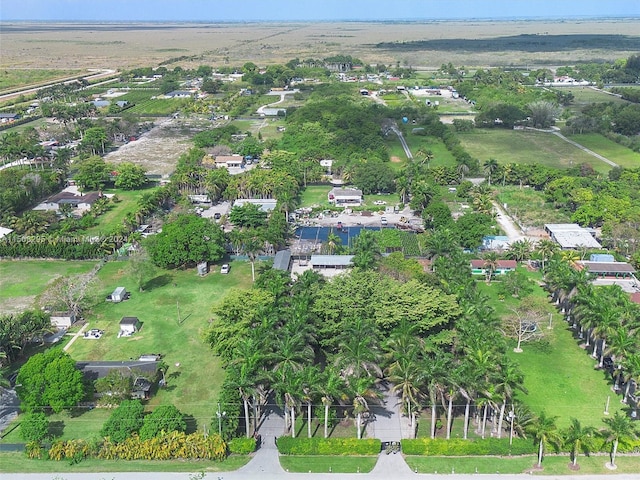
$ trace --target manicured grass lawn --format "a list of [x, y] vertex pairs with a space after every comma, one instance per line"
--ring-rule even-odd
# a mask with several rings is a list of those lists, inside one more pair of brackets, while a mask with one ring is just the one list
[[328, 193], [332, 187], [328, 185], [312, 185], [306, 187], [301, 193], [301, 198], [300, 207], [310, 207], [314, 205], [329, 206], [327, 198]]
[[574, 99], [569, 108], [573, 108], [575, 106], [583, 106], [594, 103], [605, 103], [609, 102], [618, 103], [629, 103], [624, 100], [612, 95], [607, 94], [589, 87], [570, 87], [566, 88], [564, 87], [559, 90], [565, 92], [570, 92], [574, 95]]
[[35, 297], [43, 291], [48, 282], [60, 276], [73, 275], [90, 271], [96, 262], [88, 261], [73, 262], [58, 260], [0, 260], [0, 307], [5, 311], [16, 311], [12, 306], [22, 306], [19, 311], [30, 307]]
[[[192, 416], [199, 427], [210, 424], [215, 414], [215, 403], [224, 374], [219, 362], [201, 336], [207, 327], [212, 306], [220, 300], [229, 289], [249, 288], [251, 281], [250, 266], [248, 262], [233, 262], [230, 275], [219, 275], [217, 266], [212, 266], [212, 273], [200, 278], [193, 269], [169, 271], [159, 270], [147, 284], [144, 292], [138, 292], [126, 273], [127, 262], [109, 262], [99, 272], [98, 299], [103, 299], [118, 286], [124, 286], [132, 293], [129, 300], [116, 304], [100, 301], [93, 310], [85, 315], [90, 327], [104, 330], [105, 334], [98, 340], [78, 339], [68, 351], [75, 360], [126, 360], [150, 353], [161, 353], [169, 368], [167, 376], [167, 387], [160, 389], [150, 401], [150, 405], [174, 404], [184, 413]], [[142, 330], [130, 337], [117, 338], [120, 319], [124, 316], [137, 316], [143, 324]]]
[[378, 457], [364, 456], [280, 456], [280, 463], [283, 469], [289, 472], [336, 473], [367, 473], [371, 471], [377, 462]]
[[[535, 414], [545, 410], [548, 415], [558, 416], [557, 423], [560, 428], [568, 426], [572, 417], [578, 419], [584, 425], [590, 425], [599, 428], [603, 426], [602, 420], [607, 397], [611, 397], [609, 410], [611, 415], [622, 407], [619, 396], [615, 395], [611, 389], [610, 378], [603, 372], [593, 368], [597, 362], [579, 346], [579, 341], [573, 337], [572, 332], [560, 313], [550, 303], [548, 312], [552, 314], [552, 330], [547, 330], [549, 316], [545, 314], [540, 323], [545, 335], [542, 341], [535, 343], [523, 344], [523, 353], [509, 352], [509, 356], [518, 363], [525, 376], [524, 385], [528, 393], [518, 393], [517, 397], [527, 404]], [[498, 300], [499, 288], [499, 281], [494, 281], [489, 285], [480, 280], [477, 284], [481, 292], [489, 296], [490, 302], [501, 317], [512, 313], [511, 308], [517, 308], [518, 300], [508, 296], [502, 301]], [[533, 294], [546, 299], [547, 294], [541, 287], [535, 286]], [[529, 272], [530, 278], [541, 281], [540, 272]]]
[[[513, 474], [529, 472], [537, 461], [537, 456], [497, 457], [434, 457], [406, 456], [405, 460], [411, 469], [420, 473], [440, 473], [473, 474]], [[595, 456], [587, 457], [580, 455], [577, 460], [581, 470], [577, 472], [572, 471], [568, 468], [569, 460], [568, 455], [547, 455], [543, 461], [543, 470], [539, 471], [533, 470], [533, 475], [547, 475], [592, 474], [611, 475], [613, 472], [605, 468], [604, 464], [608, 461], [608, 456]], [[614, 474], [637, 473], [640, 469], [640, 458], [632, 456], [620, 456], [615, 458], [618, 468]]]
[[82, 235], [92, 236], [96, 236], [113, 231], [117, 226], [122, 225], [123, 220], [128, 213], [133, 213], [138, 210], [137, 202], [144, 192], [151, 192], [158, 187], [150, 187], [145, 189], [133, 190], [107, 189], [103, 192], [106, 194], [116, 194], [120, 201], [119, 203], [109, 203], [110, 209], [101, 216], [97, 218], [97, 225], [86, 230]]
[[404, 136], [415, 159], [422, 160], [418, 155], [418, 150], [423, 149], [424, 151], [431, 150], [433, 154], [433, 158], [429, 164], [430, 167], [439, 166], [449, 166], [456, 165], [456, 161], [452, 155], [441, 140], [437, 138], [429, 136], [423, 136], [412, 134], [410, 129], [409, 133]]
[[[497, 199], [501, 206], [507, 204], [507, 210], [510, 215], [515, 215], [519, 222], [526, 226], [538, 227], [540, 228], [547, 223], [569, 223], [570, 217], [565, 212], [555, 209], [551, 204], [545, 203], [544, 193], [530, 188], [520, 188], [516, 186], [497, 186], [493, 185], [498, 190]], [[501, 179], [493, 179], [497, 182]]]
[[569, 136], [571, 139], [591, 150], [599, 154], [625, 168], [635, 168], [640, 167], [640, 154], [609, 139], [597, 133], [592, 133], [588, 134], [581, 134]]
[[153, 471], [166, 472], [210, 472], [233, 471], [244, 465], [251, 459], [247, 455], [232, 455], [222, 462], [202, 461], [186, 461], [182, 460], [168, 461], [151, 461], [139, 460], [131, 461], [103, 460], [88, 458], [77, 464], [72, 465], [68, 462], [63, 461], [59, 462], [44, 460], [29, 460], [23, 452], [12, 452], [10, 453], [0, 453], [0, 462], [3, 472], [10, 473], [14, 472], [35, 473], [55, 473], [59, 472], [66, 473], [99, 472], [149, 472]]
[[568, 168], [584, 163], [591, 165], [596, 171], [604, 173], [610, 171], [610, 166], [550, 133], [496, 129], [476, 129], [471, 132], [459, 133], [458, 136], [464, 148], [474, 157], [478, 158], [482, 163], [490, 158], [494, 158], [500, 163], [540, 164], [545, 166], [559, 168]]

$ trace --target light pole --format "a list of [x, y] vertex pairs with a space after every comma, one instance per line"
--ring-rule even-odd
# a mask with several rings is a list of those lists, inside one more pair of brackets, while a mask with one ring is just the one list
[[512, 445], [513, 435], [513, 425], [515, 417], [515, 412], [514, 414], [513, 406], [511, 410], [508, 414], [508, 418], [510, 422], [510, 429], [509, 442], [510, 446]]
[[218, 419], [218, 430], [220, 437], [221, 435], [222, 418], [226, 416], [226, 411], [221, 411], [221, 406], [219, 402], [218, 404], [218, 408], [216, 412], [216, 415]]

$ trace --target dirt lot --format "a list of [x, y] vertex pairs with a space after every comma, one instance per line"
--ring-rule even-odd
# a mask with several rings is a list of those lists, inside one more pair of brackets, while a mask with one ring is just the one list
[[[155, 127], [141, 136], [138, 140], [125, 144], [117, 150], [106, 155], [105, 160], [116, 164], [127, 161], [141, 165], [149, 174], [159, 174], [166, 178], [174, 171], [179, 156], [193, 146], [191, 140], [194, 134], [205, 129], [208, 125], [198, 120], [193, 121], [178, 119], [162, 119], [157, 122]], [[209, 122], [208, 127], [212, 127]]]
[[[342, 23], [152, 24], [51, 24], [3, 23], [1, 68], [130, 68], [167, 62], [167, 66], [228, 65], [241, 65], [249, 61], [259, 64], [284, 63], [293, 58], [324, 58], [338, 54], [348, 54], [369, 63], [400, 64], [438, 68], [443, 63], [472, 66], [530, 65], [554, 65], [573, 64], [578, 61], [615, 60], [636, 53], [640, 20], [605, 19], [584, 21], [519, 21], [509, 22], [475, 21], [462, 22]], [[562, 35], [585, 35], [579, 39], [568, 39]], [[537, 40], [533, 41], [520, 35], [535, 35]], [[515, 45], [509, 37], [519, 41]]]

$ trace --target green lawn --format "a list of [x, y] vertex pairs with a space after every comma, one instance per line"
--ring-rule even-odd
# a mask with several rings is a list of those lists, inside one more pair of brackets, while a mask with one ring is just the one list
[[310, 473], [367, 473], [371, 471], [378, 460], [378, 456], [299, 456], [280, 456], [280, 463], [283, 469], [289, 472]]
[[[144, 292], [138, 292], [127, 276], [127, 262], [109, 262], [99, 273], [98, 299], [102, 299], [117, 286], [123, 286], [132, 292], [129, 300], [116, 304], [100, 301], [86, 317], [91, 328], [99, 328], [106, 332], [100, 340], [78, 339], [68, 351], [76, 360], [126, 360], [150, 353], [161, 353], [169, 367], [167, 387], [162, 389], [150, 401], [150, 405], [173, 404], [186, 414], [192, 415], [199, 426], [211, 423], [215, 410], [214, 406], [223, 376], [221, 365], [208, 346], [203, 342], [202, 335], [207, 326], [212, 306], [220, 300], [229, 289], [249, 288], [251, 283], [249, 262], [233, 262], [230, 275], [217, 274], [218, 267], [213, 266], [211, 274], [200, 278], [193, 269], [169, 271], [159, 270], [154, 278], [149, 281]], [[137, 316], [143, 324], [141, 331], [132, 337], [117, 338], [119, 328], [118, 323], [123, 316]]]
[[507, 204], [506, 208], [509, 214], [516, 217], [520, 223], [526, 226], [537, 227], [541, 228], [546, 223], [569, 223], [570, 219], [569, 215], [562, 211], [555, 209], [552, 205], [545, 202], [544, 193], [530, 188], [520, 188], [516, 186], [507, 186], [503, 187], [499, 185], [495, 187], [498, 191], [497, 198], [498, 202], [502, 205]]
[[604, 173], [610, 171], [610, 166], [576, 147], [549, 133], [530, 131], [519, 131], [499, 129], [476, 129], [471, 132], [459, 133], [458, 136], [464, 148], [474, 157], [483, 162], [490, 158], [495, 158], [500, 163], [541, 164], [549, 167], [562, 168], [568, 168], [584, 163], [591, 165], [596, 171]]
[[308, 186], [301, 192], [301, 198], [300, 207], [310, 207], [314, 205], [325, 206], [329, 206], [327, 198], [328, 193], [332, 187], [328, 185], [314, 185]]
[[[528, 394], [519, 393], [518, 398], [525, 402], [536, 414], [544, 410], [550, 415], [559, 417], [557, 423], [560, 427], [568, 426], [572, 417], [576, 418], [586, 425], [601, 427], [607, 397], [610, 396], [610, 414], [621, 409], [620, 398], [612, 392], [610, 380], [606, 374], [593, 368], [597, 362], [579, 346], [579, 341], [573, 337], [568, 325], [550, 303], [548, 312], [552, 314], [552, 330], [547, 329], [549, 316], [545, 314], [541, 322], [545, 339], [537, 343], [523, 344], [523, 353], [509, 352], [509, 356], [519, 364], [525, 378], [524, 384]], [[507, 296], [503, 302], [499, 300], [499, 281], [494, 281], [489, 285], [480, 280], [477, 285], [482, 293], [488, 295], [498, 314], [502, 316], [510, 314], [512, 308], [517, 308], [518, 300]], [[546, 292], [537, 285], [532, 294], [542, 298], [547, 298]], [[530, 279], [541, 280], [540, 272], [530, 272]]]
[[122, 225], [123, 220], [128, 213], [134, 213], [138, 208], [137, 203], [142, 194], [146, 192], [152, 192], [157, 187], [150, 187], [145, 189], [133, 190], [109, 189], [104, 190], [104, 194], [116, 194], [121, 202], [116, 203], [109, 202], [110, 209], [105, 213], [97, 218], [97, 225], [84, 231], [82, 235], [92, 236], [96, 236], [114, 231], [115, 227]]
[[[536, 475], [549, 475], [592, 474], [609, 475], [613, 473], [603, 465], [608, 461], [608, 456], [592, 456], [587, 458], [583, 455], [578, 456], [579, 472], [574, 472], [568, 468], [569, 460], [568, 455], [548, 455], [543, 462], [543, 470], [537, 471], [532, 468], [537, 461], [537, 456], [495, 457], [433, 457], [411, 456], [404, 457], [406, 462], [412, 470], [422, 473], [489, 474], [513, 474], [531, 472]], [[636, 473], [640, 470], [640, 458], [636, 456], [620, 456], [615, 459], [618, 466], [615, 474]]]
[[640, 167], [640, 154], [601, 135], [596, 133], [580, 134], [570, 136], [571, 139], [591, 150], [599, 154], [625, 168], [636, 168]]
[[40, 118], [29, 122], [18, 125], [17, 126], [5, 129], [0, 132], [0, 137], [8, 133], [17, 132], [21, 132], [26, 129], [32, 127], [38, 129], [42, 128], [48, 122], [46, 118]]
[[617, 103], [628, 103], [628, 102], [616, 96], [608, 94], [590, 87], [563, 87], [558, 89], [560, 92], [570, 92], [574, 95], [574, 99], [569, 108], [582, 107], [594, 103], [606, 103], [610, 102]]
[[182, 460], [166, 461], [150, 461], [140, 460], [130, 461], [86, 459], [78, 464], [73, 464], [63, 461], [59, 462], [44, 460], [33, 460], [26, 458], [25, 454], [21, 452], [4, 453], [0, 454], [0, 464], [2, 464], [2, 471], [8, 473], [16, 472], [25, 473], [71, 473], [94, 472], [149, 472], [153, 471], [164, 472], [194, 472], [194, 478], [202, 478], [197, 474], [204, 472], [234, 471], [247, 463], [251, 457], [244, 455], [232, 455], [222, 462], [202, 461], [186, 461]]
[[[43, 291], [48, 282], [60, 276], [73, 275], [90, 271], [96, 262], [88, 261], [71, 262], [60, 260], [27, 260], [23, 261], [9, 260], [0, 260], [0, 308], [3, 312], [12, 311], [20, 311], [31, 306], [35, 297]], [[17, 309], [14, 307], [23, 307]]]

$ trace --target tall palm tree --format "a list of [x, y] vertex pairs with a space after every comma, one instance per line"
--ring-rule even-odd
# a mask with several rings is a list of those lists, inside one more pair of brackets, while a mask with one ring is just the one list
[[485, 161], [483, 165], [483, 169], [488, 176], [488, 184], [491, 185], [492, 178], [498, 170], [499, 169], [499, 165], [497, 160], [493, 158], [491, 158], [486, 161]]
[[626, 384], [625, 391], [622, 401], [627, 404], [630, 391], [631, 384], [635, 379], [636, 383], [640, 377], [640, 353], [634, 352], [624, 359], [622, 363], [622, 376], [623, 380]]
[[638, 433], [630, 418], [618, 411], [616, 411], [613, 417], [602, 419], [607, 426], [601, 433], [608, 443], [612, 443], [612, 448], [610, 460], [610, 465], [612, 468], [616, 468], [615, 459], [618, 447], [620, 441], [631, 440], [638, 438]]
[[497, 269], [499, 257], [498, 257], [497, 253], [493, 252], [486, 252], [483, 257], [483, 267], [485, 271], [485, 277], [487, 284], [491, 284], [491, 278], [493, 274]]
[[558, 446], [561, 442], [561, 437], [557, 429], [556, 420], [559, 417], [553, 416], [548, 416], [543, 410], [538, 417], [530, 424], [527, 430], [534, 438], [534, 441], [539, 442], [538, 457], [537, 467], [541, 467], [544, 453], [549, 446], [550, 445]]
[[255, 232], [247, 232], [244, 238], [242, 245], [242, 249], [249, 258], [251, 264], [252, 274], [252, 280], [255, 284], [255, 261], [257, 258], [259, 252], [263, 249], [264, 245], [264, 241], [255, 234]]
[[506, 405], [511, 401], [516, 390], [519, 390], [526, 394], [527, 390], [523, 385], [524, 377], [517, 365], [513, 362], [506, 360], [500, 366], [500, 370], [496, 379], [496, 391], [502, 401], [500, 407], [500, 412], [498, 428], [498, 438], [502, 437], [502, 429]]
[[577, 460], [579, 452], [582, 451], [588, 456], [592, 443], [592, 442], [597, 433], [596, 428], [589, 426], [582, 426], [579, 420], [575, 418], [571, 418], [571, 424], [567, 429], [562, 432], [563, 444], [571, 448], [571, 458], [573, 466], [577, 467]]
[[315, 365], [308, 365], [300, 372], [302, 392], [302, 400], [307, 406], [307, 428], [308, 438], [311, 438], [312, 434], [311, 430], [312, 420], [312, 408], [313, 402], [319, 391], [319, 386], [321, 379], [320, 373], [318, 369]]
[[343, 397], [345, 393], [346, 386], [341, 376], [332, 368], [328, 368], [323, 372], [323, 376], [318, 386], [318, 389], [321, 396], [321, 400], [324, 407], [324, 438], [328, 438], [329, 410], [335, 399]]
[[559, 252], [559, 245], [552, 240], [548, 239], [542, 239], [537, 242], [535, 246], [535, 250], [540, 257], [541, 263], [542, 271], [545, 271], [545, 263], [553, 257], [555, 253]]
[[[593, 335], [601, 339], [600, 346], [600, 353], [599, 368], [602, 368], [605, 354], [607, 337], [611, 337], [615, 333], [617, 328], [620, 327], [620, 312], [615, 308], [602, 302], [599, 309], [600, 311], [597, 322], [593, 330]], [[597, 342], [594, 342], [593, 354], [594, 358], [597, 356]]]
[[397, 360], [388, 367], [387, 371], [388, 375], [388, 379], [393, 385], [391, 389], [393, 393], [400, 393], [402, 408], [409, 419], [409, 426], [413, 428], [416, 412], [419, 408], [419, 400], [420, 394], [419, 385], [421, 372], [417, 367], [417, 360], [416, 356], [401, 355]]
[[509, 246], [507, 254], [512, 259], [520, 262], [529, 259], [531, 253], [533, 249], [533, 245], [530, 240], [526, 239], [522, 239], [514, 242]]
[[358, 440], [362, 438], [363, 423], [362, 420], [364, 414], [369, 412], [369, 402], [379, 400], [381, 396], [379, 392], [375, 387], [375, 380], [370, 377], [361, 377], [353, 379], [353, 382], [349, 385], [351, 389], [353, 397], [353, 412], [356, 419], [357, 436]]

